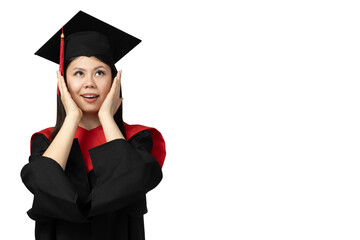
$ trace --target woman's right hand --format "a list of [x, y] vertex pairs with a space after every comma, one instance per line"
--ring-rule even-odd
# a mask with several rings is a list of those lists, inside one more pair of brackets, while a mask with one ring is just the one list
[[73, 117], [77, 120], [80, 121], [82, 117], [83, 114], [82, 111], [77, 105], [72, 98], [71, 95], [68, 90], [63, 77], [59, 71], [57, 71], [58, 84], [60, 93], [61, 95], [61, 100], [64, 106], [66, 112], [66, 116], [69, 117]]

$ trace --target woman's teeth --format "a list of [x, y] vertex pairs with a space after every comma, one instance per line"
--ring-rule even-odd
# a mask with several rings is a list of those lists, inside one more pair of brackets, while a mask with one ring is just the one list
[[95, 95], [82, 95], [83, 97], [88, 98], [95, 98], [99, 96]]

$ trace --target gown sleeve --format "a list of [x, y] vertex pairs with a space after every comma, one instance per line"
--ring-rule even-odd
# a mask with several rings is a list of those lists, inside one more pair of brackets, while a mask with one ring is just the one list
[[78, 194], [74, 187], [60, 165], [54, 160], [50, 158], [42, 156], [42, 155], [50, 144], [49, 140], [42, 134], [38, 134], [34, 137], [31, 149], [31, 154], [29, 158], [29, 162], [21, 169], [21, 178], [27, 188], [34, 196], [33, 205], [31, 209], [27, 212], [30, 218], [37, 221], [46, 220], [50, 218], [55, 218], [73, 222], [86, 222], [87, 220], [85, 216], [79, 210], [77, 201], [78, 199]]
[[125, 209], [133, 203], [138, 202], [145, 198], [146, 193], [157, 186], [162, 178], [162, 174], [161, 167], [157, 160], [150, 154], [152, 146], [152, 139], [149, 131], [145, 130], [133, 136], [129, 141], [122, 139], [116, 139], [96, 147], [89, 150], [90, 156], [94, 167], [95, 183], [85, 203], [80, 200], [78, 192], [66, 174], [58, 163], [51, 158], [43, 157], [42, 155], [50, 144], [49, 140], [42, 134], [37, 134], [34, 138], [29, 159], [29, 163], [25, 165], [21, 171], [21, 176], [23, 181], [26, 186], [34, 195], [33, 207], [28, 212], [29, 217], [37, 221], [55, 218], [73, 222], [86, 222], [93, 216], [121, 209]]
[[149, 131], [145, 130], [137, 134], [128, 141], [121, 139], [116, 139], [89, 150], [94, 169], [94, 173], [96, 177], [96, 181], [88, 200], [91, 201], [91, 206], [89, 216], [93, 216], [125, 207], [134, 202], [144, 198], [146, 193], [156, 187], [162, 179], [162, 174], [161, 167], [157, 160], [150, 154], [152, 146], [152, 139]]

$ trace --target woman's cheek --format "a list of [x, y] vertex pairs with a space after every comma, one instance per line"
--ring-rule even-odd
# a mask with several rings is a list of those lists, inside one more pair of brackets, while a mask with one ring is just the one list
[[110, 91], [111, 87], [111, 84], [107, 83], [105, 83], [101, 86], [101, 90], [102, 94], [106, 97]]
[[81, 84], [73, 82], [70, 82], [68, 85], [69, 92], [73, 95], [73, 94], [78, 93], [80, 92], [81, 88]]

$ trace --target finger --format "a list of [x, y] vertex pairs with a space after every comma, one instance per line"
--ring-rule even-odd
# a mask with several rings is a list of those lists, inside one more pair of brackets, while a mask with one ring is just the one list
[[117, 84], [115, 94], [115, 96], [120, 96], [121, 81], [121, 77], [122, 71], [123, 70], [118, 71], [117, 78]]
[[118, 71], [116, 76], [116, 80], [118, 84], [119, 83], [121, 78], [121, 71]]
[[59, 89], [61, 94], [64, 95], [68, 93], [69, 93], [66, 85], [65, 82], [64, 78], [58, 70], [58, 77], [60, 84]]
[[118, 73], [117, 85], [117, 89], [120, 93], [121, 81], [121, 69]]
[[120, 99], [117, 106], [116, 110], [118, 110], [122, 102], [122, 98], [120, 98]]
[[59, 88], [60, 94], [63, 95], [63, 93], [62, 82], [60, 77], [60, 73], [61, 72], [57, 71], [58, 86]]
[[115, 94], [116, 93], [117, 85], [118, 87], [118, 83], [119, 71], [113, 80], [112, 86], [111, 87], [110, 92]]

